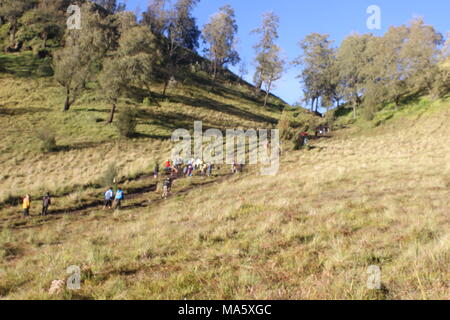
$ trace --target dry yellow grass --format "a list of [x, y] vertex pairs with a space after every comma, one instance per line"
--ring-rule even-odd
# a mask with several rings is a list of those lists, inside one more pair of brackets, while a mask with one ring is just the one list
[[[333, 138], [316, 141], [312, 150], [285, 153], [280, 172], [276, 177], [261, 177], [252, 172], [210, 185], [194, 188], [190, 192], [177, 195], [165, 202], [155, 202], [147, 207], [112, 213], [92, 211], [84, 218], [68, 215], [61, 219], [27, 229], [5, 228], [0, 237], [4, 258], [0, 265], [0, 295], [6, 299], [54, 298], [119, 299], [149, 298], [154, 299], [449, 299], [450, 217], [449, 197], [450, 183], [450, 151], [448, 121], [450, 115], [447, 101], [433, 112], [433, 107], [418, 116], [399, 118], [377, 128], [358, 132], [355, 128], [336, 132]], [[82, 267], [82, 285], [79, 291], [67, 290], [60, 296], [48, 296], [47, 291], [52, 280], [68, 278], [64, 271], [70, 264]], [[367, 270], [370, 265], [378, 265], [382, 271], [382, 290], [367, 289]]]
[[[18, 197], [28, 193], [39, 196], [46, 190], [56, 194], [65, 189], [73, 189], [74, 184], [83, 186], [98, 180], [110, 163], [114, 163], [119, 167], [121, 176], [129, 176], [139, 172], [150, 172], [153, 162], [158, 159], [163, 161], [170, 153], [171, 146], [168, 140], [176, 128], [193, 128], [193, 120], [202, 120], [205, 127], [220, 128], [264, 128], [270, 126], [277, 121], [281, 111], [271, 108], [261, 108], [258, 100], [253, 100], [249, 87], [224, 85], [218, 87], [216, 92], [210, 92], [210, 87], [203, 87], [197, 84], [171, 89], [168, 97], [157, 106], [147, 106], [137, 103], [135, 105], [141, 113], [137, 129], [140, 135], [134, 140], [120, 140], [114, 126], [106, 126], [98, 121], [107, 118], [109, 107], [94, 91], [87, 91], [69, 113], [60, 111], [65, 99], [61, 88], [48, 78], [26, 79], [0, 74], [0, 138], [2, 142], [0, 146], [0, 179], [2, 186], [0, 193], [0, 203], [11, 196]], [[40, 143], [35, 133], [42, 128], [50, 128], [56, 133], [57, 143], [63, 149], [56, 153], [42, 154], [39, 150]], [[161, 88], [155, 86], [155, 92], [160, 92]]]

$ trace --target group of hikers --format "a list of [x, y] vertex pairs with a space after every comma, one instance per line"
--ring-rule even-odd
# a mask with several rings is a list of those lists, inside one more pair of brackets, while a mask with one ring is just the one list
[[[120, 209], [124, 198], [124, 193], [122, 188], [118, 188], [115, 194], [111, 186], [104, 194], [104, 209]], [[41, 216], [45, 216], [49, 214], [49, 208], [52, 204], [52, 199], [50, 193], [46, 193], [42, 199], [42, 205]], [[26, 217], [30, 217], [31, 204], [32, 202], [31, 197], [28, 193], [22, 200], [23, 216]]]
[[[193, 159], [183, 160], [180, 156], [173, 161], [169, 159], [164, 163], [164, 173], [167, 175], [171, 175], [177, 177], [192, 177], [197, 170], [201, 176], [212, 176], [213, 168], [213, 163], [207, 163], [200, 159]], [[157, 179], [160, 172], [160, 168], [159, 164], [156, 164], [153, 173], [155, 179]]]
[[109, 209], [121, 209], [122, 203], [124, 199], [124, 191], [120, 187], [118, 188], [116, 193], [115, 194], [112, 187], [110, 187], [104, 194], [104, 210]]
[[[192, 159], [183, 160], [180, 156], [173, 161], [169, 159], [164, 163], [164, 173], [166, 177], [163, 181], [162, 199], [166, 199], [170, 194], [174, 180], [183, 177], [193, 177], [196, 171], [201, 176], [206, 176], [211, 177], [213, 174], [214, 165], [199, 159]], [[124, 193], [123, 189], [119, 187], [115, 193], [111, 186], [104, 194], [104, 210], [111, 209], [121, 209], [124, 198]], [[47, 192], [42, 199], [42, 208], [41, 215], [46, 216], [49, 212], [49, 208], [52, 203], [51, 195]], [[308, 145], [310, 137], [307, 132], [300, 132], [296, 142], [296, 147], [302, 147]], [[23, 214], [26, 218], [30, 215], [31, 201], [31, 197], [27, 194], [23, 199]], [[244, 172], [244, 164], [238, 164], [235, 160], [231, 165], [231, 174]], [[329, 133], [330, 130], [328, 126], [320, 126], [316, 128], [315, 137]], [[154, 179], [158, 179], [160, 174], [160, 165], [156, 163], [153, 172]]]
[[[49, 213], [49, 208], [52, 203], [51, 197], [49, 193], [46, 193], [42, 199], [42, 207], [41, 216], [45, 216]], [[23, 215], [26, 217], [30, 216], [31, 202], [31, 197], [28, 193], [23, 199], [22, 205], [23, 211]]]
[[[105, 195], [104, 205], [103, 209], [120, 209], [122, 205], [122, 202], [124, 198], [124, 193], [122, 188], [118, 188], [115, 194], [112, 187], [105, 192], [104, 197]], [[48, 215], [49, 211], [49, 207], [50, 207], [52, 203], [52, 199], [50, 193], [46, 193], [42, 200], [42, 210], [40, 215], [44, 216]], [[31, 203], [31, 197], [28, 193], [23, 199], [22, 201], [23, 217], [30, 217]]]
[[[299, 133], [295, 142], [295, 149], [298, 149], [308, 145], [311, 138], [311, 136], [306, 132], [304, 131]], [[330, 132], [330, 130], [329, 126], [325, 125], [320, 125], [322, 126], [317, 127], [315, 131], [315, 138], [326, 135]]]

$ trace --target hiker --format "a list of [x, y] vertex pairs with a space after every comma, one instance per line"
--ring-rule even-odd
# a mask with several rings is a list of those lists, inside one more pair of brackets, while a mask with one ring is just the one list
[[180, 157], [179, 157], [175, 160], [175, 164], [174, 166], [175, 168], [178, 172], [181, 171], [182, 167], [184, 163], [183, 159]]
[[196, 161], [195, 159], [195, 170], [197, 170], [201, 169], [203, 161], [201, 159], [197, 159]]
[[199, 167], [201, 177], [202, 176], [206, 176], [207, 165], [203, 160]]
[[192, 177], [193, 175], [193, 171], [194, 169], [193, 164], [189, 164], [187, 168], [187, 177]]
[[159, 173], [160, 167], [158, 163], [156, 163], [154, 169], [153, 173], [154, 179], [157, 179], [159, 175]]
[[23, 199], [23, 213], [24, 217], [28, 217], [30, 213], [31, 202], [31, 198], [30, 195], [27, 194]]
[[236, 161], [234, 159], [232, 163], [232, 168], [231, 170], [232, 174], [238, 173], [237, 172], [238, 170]]
[[122, 202], [124, 199], [124, 193], [122, 189], [123, 188], [118, 188], [117, 192], [116, 192], [114, 204], [114, 209], [121, 209]]
[[166, 199], [169, 195], [170, 194], [173, 180], [171, 177], [167, 177], [164, 182], [163, 185], [163, 198]]
[[49, 213], [48, 212], [49, 207], [51, 204], [51, 197], [49, 193], [48, 193], [43, 197], [43, 201], [42, 214], [40, 215], [45, 216]]
[[170, 159], [169, 161], [168, 159], [165, 163], [165, 170], [164, 168], [166, 175], [169, 175], [172, 171], [172, 167]]
[[104, 197], [104, 210], [113, 208], [112, 207], [112, 202], [114, 198], [114, 195], [113, 188], [111, 187], [105, 192]]
[[207, 166], [207, 176], [210, 177], [212, 176], [212, 171], [213, 167], [212, 163], [208, 163]]
[[307, 132], [303, 132], [301, 133], [300, 134], [301, 146], [306, 146], [308, 144], [309, 140], [308, 138], [309, 136]]

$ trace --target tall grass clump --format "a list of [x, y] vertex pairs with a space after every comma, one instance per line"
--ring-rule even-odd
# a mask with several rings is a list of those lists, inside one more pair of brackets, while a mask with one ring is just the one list
[[118, 174], [118, 170], [117, 166], [113, 163], [109, 164], [109, 165], [104, 172], [102, 177], [98, 181], [100, 185], [104, 187], [108, 187], [112, 186], [115, 182]]
[[129, 107], [125, 109], [119, 114], [117, 122], [115, 123], [117, 128], [120, 135], [121, 136], [125, 138], [132, 138], [136, 133], [137, 119], [136, 121], [137, 116], [137, 112], [133, 109]]
[[56, 140], [56, 134], [54, 130], [49, 128], [41, 128], [43, 129], [39, 129], [36, 133], [36, 138], [40, 140], [41, 141], [41, 145], [40, 150], [45, 153], [46, 152], [54, 152], [58, 150]]

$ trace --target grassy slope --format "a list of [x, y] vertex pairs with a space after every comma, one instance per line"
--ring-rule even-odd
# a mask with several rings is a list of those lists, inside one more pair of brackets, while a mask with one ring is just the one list
[[[4, 228], [0, 236], [3, 259], [0, 266], [0, 294], [6, 298], [51, 298], [46, 293], [52, 280], [66, 278], [65, 269], [71, 265], [81, 265], [83, 278], [82, 289], [76, 292], [67, 291], [54, 298], [157, 298], [246, 298], [359, 299], [422, 298], [448, 299], [449, 226], [450, 151], [448, 124], [450, 101], [420, 102], [407, 106], [393, 117], [380, 115], [382, 122], [377, 128], [363, 120], [348, 129], [335, 132], [333, 138], [315, 141], [312, 149], [286, 153], [282, 158], [282, 171], [276, 177], [260, 177], [253, 172], [220, 180], [203, 181], [199, 177], [176, 185], [177, 195], [162, 203], [152, 191], [144, 195], [147, 204], [112, 213], [105, 213], [95, 209], [73, 215], [65, 215], [45, 221], [33, 220], [21, 228], [19, 223], [8, 227], [8, 220], [2, 221]], [[383, 291], [367, 290], [367, 268], [371, 265], [381, 266]], [[143, 199], [130, 199], [131, 203], [142, 204]], [[152, 183], [144, 179], [136, 185]]]
[[[0, 56], [0, 63], [15, 74], [0, 74], [0, 106], [1, 138], [0, 154], [2, 190], [0, 190], [0, 202], [11, 196], [18, 196], [28, 192], [34, 195], [40, 195], [46, 189], [58, 194], [67, 189], [72, 190], [74, 185], [84, 185], [97, 181], [109, 163], [114, 162], [120, 167], [120, 173], [124, 176], [132, 176], [149, 169], [154, 160], [165, 160], [171, 148], [170, 137], [173, 131], [178, 128], [193, 128], [194, 120], [202, 120], [205, 128], [261, 128], [270, 127], [276, 123], [281, 113], [277, 107], [263, 109], [260, 102], [253, 98], [249, 87], [230, 85], [223, 82], [214, 94], [205, 83], [206, 74], [197, 74], [195, 79], [184, 85], [169, 91], [169, 96], [159, 101], [160, 106], [142, 106], [143, 97], [135, 98], [139, 101], [128, 99], [122, 103], [137, 106], [140, 113], [138, 129], [139, 137], [130, 141], [121, 141], [114, 126], [106, 126], [96, 121], [107, 119], [109, 107], [93, 90], [84, 94], [70, 112], [66, 113], [61, 112], [64, 101], [63, 90], [51, 78], [39, 77], [39, 65], [28, 53], [19, 55]], [[57, 142], [63, 151], [52, 154], [42, 154], [39, 150], [40, 144], [36, 137], [36, 133], [39, 129], [50, 127], [57, 133]], [[154, 92], [161, 92], [161, 88], [155, 85]], [[279, 104], [284, 104], [279, 100], [273, 100]]]

